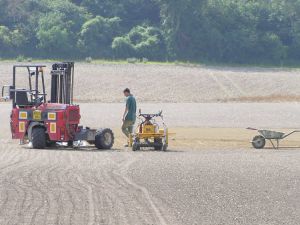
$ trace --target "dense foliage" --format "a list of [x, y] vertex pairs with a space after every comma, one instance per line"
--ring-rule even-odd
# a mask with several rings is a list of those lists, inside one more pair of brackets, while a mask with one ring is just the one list
[[131, 57], [146, 58], [153, 60], [179, 60], [242, 63], [271, 63], [296, 62], [300, 57], [300, 0], [0, 0], [0, 58], [9, 58], [23, 55], [27, 57], [54, 58], [83, 58], [88, 57], [114, 59], [122, 59]]

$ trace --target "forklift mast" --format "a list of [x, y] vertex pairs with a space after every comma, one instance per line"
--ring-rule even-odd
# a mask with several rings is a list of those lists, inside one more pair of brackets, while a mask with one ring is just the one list
[[51, 103], [68, 104], [73, 104], [73, 100], [74, 78], [74, 62], [65, 62], [61, 63], [57, 63], [52, 65], [51, 78]]

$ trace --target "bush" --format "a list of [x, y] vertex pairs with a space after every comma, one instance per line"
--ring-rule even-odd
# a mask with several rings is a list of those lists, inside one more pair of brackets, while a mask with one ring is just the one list
[[140, 61], [136, 58], [127, 58], [127, 62], [131, 64], [134, 64], [139, 62]]
[[100, 16], [96, 16], [96, 17], [89, 20], [82, 25], [81, 31], [79, 35], [79, 39], [78, 44], [83, 52], [87, 53], [94, 57], [107, 57], [111, 56], [111, 45], [115, 37], [119, 35], [120, 25], [121, 19], [117, 17], [109, 18], [105, 18]]
[[21, 55], [17, 56], [16, 60], [17, 62], [21, 62], [25, 61], [25, 56], [24, 55]]
[[93, 59], [91, 58], [93, 57], [86, 57], [85, 60], [86, 63], [91, 63]]
[[130, 40], [126, 37], [117, 37], [113, 40], [112, 47], [112, 48], [116, 57], [119, 58], [127, 58], [131, 57], [135, 55], [135, 51], [134, 47], [130, 42]]
[[128, 34], [122, 37], [118, 37], [114, 39], [112, 46], [116, 56], [120, 58], [128, 57], [133, 56], [140, 58], [146, 57], [153, 60], [161, 60], [165, 58], [166, 53], [166, 49], [164, 39], [158, 28], [153, 27], [141, 26], [137, 26], [132, 29]]

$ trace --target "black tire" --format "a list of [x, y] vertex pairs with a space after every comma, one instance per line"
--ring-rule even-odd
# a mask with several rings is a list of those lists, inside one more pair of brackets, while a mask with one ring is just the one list
[[73, 147], [73, 141], [68, 141], [68, 147]]
[[157, 150], [163, 150], [163, 143], [161, 138], [157, 138], [155, 139], [154, 140], [154, 145], [155, 143], [154, 149]]
[[101, 129], [97, 131], [95, 138], [95, 146], [99, 149], [101, 149], [108, 150], [112, 148], [114, 143], [114, 135], [111, 129], [105, 128], [107, 129]]
[[256, 149], [263, 149], [265, 146], [266, 145], [266, 141], [264, 137], [260, 135], [259, 136], [255, 136], [252, 141], [252, 146]]
[[167, 151], [168, 147], [168, 145], [167, 144], [163, 144], [162, 149], [162, 151]]
[[51, 141], [47, 141], [46, 143], [46, 147], [47, 147], [51, 148], [56, 147], [56, 142]]
[[135, 142], [134, 142], [132, 146], [132, 150], [135, 151], [139, 151], [140, 150], [140, 146], [139, 143]]
[[32, 133], [31, 140], [33, 149], [44, 149], [46, 146], [46, 136], [45, 129], [42, 127], [35, 127], [37, 128], [33, 128]]

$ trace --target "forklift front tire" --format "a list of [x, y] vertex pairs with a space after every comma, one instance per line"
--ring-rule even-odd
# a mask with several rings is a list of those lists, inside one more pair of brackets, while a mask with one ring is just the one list
[[46, 146], [46, 138], [45, 129], [42, 127], [35, 127], [34, 129], [33, 127], [31, 140], [32, 144], [32, 147], [35, 149], [44, 149]]

